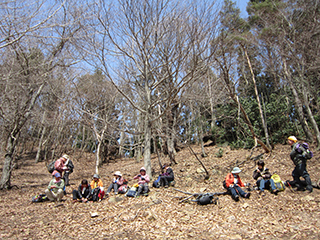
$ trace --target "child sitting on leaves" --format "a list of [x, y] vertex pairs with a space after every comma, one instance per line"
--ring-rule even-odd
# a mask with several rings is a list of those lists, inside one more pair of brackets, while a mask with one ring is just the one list
[[146, 170], [143, 166], [140, 170], [140, 174], [136, 175], [133, 179], [139, 179], [138, 183], [139, 185], [137, 192], [137, 196], [141, 195], [141, 193], [147, 196], [148, 194], [149, 189], [148, 188], [148, 184], [150, 181], [150, 179], [147, 173], [146, 174]]
[[232, 198], [236, 201], [240, 200], [239, 199], [239, 194], [241, 197], [248, 198], [250, 197], [250, 193], [247, 193], [242, 190], [241, 187], [245, 187], [247, 184], [246, 185], [242, 182], [240, 177], [239, 174], [241, 171], [239, 167], [234, 167], [230, 174], [229, 172], [225, 179], [226, 187], [231, 194], [232, 194]]
[[253, 173], [253, 178], [258, 181], [256, 183], [260, 190], [259, 193], [261, 196], [265, 196], [264, 190], [267, 189], [271, 188], [272, 193], [276, 194], [278, 193], [278, 189], [277, 189], [273, 180], [272, 178], [271, 180], [271, 174], [269, 171], [269, 169], [264, 167], [265, 165], [264, 161], [263, 160], [259, 160], [257, 163], [257, 168]]

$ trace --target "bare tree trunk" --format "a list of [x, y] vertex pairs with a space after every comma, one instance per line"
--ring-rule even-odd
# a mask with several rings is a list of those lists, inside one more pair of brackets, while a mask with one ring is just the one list
[[298, 115], [299, 120], [308, 142], [311, 142], [313, 137], [307, 125], [304, 117], [302, 103], [299, 97], [292, 80], [291, 76], [288, 71], [286, 61], [285, 59], [282, 59], [283, 66], [283, 70], [286, 78], [292, 91], [294, 97], [295, 103], [295, 108]]
[[98, 141], [98, 144], [96, 152], [96, 160], [95, 173], [98, 174], [99, 174], [99, 167], [101, 164], [100, 152], [102, 141]]
[[316, 121], [315, 120], [309, 105], [308, 97], [308, 93], [306, 92], [304, 86], [303, 89], [303, 98], [305, 107], [310, 121], [312, 125], [315, 132], [317, 141], [317, 146], [319, 150], [320, 147], [320, 135], [319, 128]]
[[231, 85], [230, 81], [229, 70], [221, 64], [219, 60], [217, 60], [223, 73], [223, 81], [225, 82], [226, 88], [232, 100], [236, 103], [244, 117], [244, 120], [249, 128], [250, 131], [255, 142], [260, 144], [267, 154], [268, 153], [270, 152], [270, 149], [259, 139], [257, 137], [255, 133], [251, 122], [245, 110], [239, 100], [237, 96], [232, 89], [234, 89], [229, 85]]
[[149, 116], [145, 116], [145, 130], [144, 151], [144, 167], [146, 168], [146, 172], [152, 179], [151, 162], [151, 128], [150, 123], [148, 117]]
[[200, 140], [199, 138], [200, 141], [202, 153], [201, 156], [203, 157], [207, 157], [207, 154], [205, 152], [203, 138], [203, 129], [201, 128], [199, 132], [199, 134]]
[[5, 157], [0, 184], [0, 189], [9, 189], [11, 188], [11, 184], [10, 182], [11, 178], [11, 174], [13, 167], [13, 155], [15, 148], [16, 141], [14, 136], [10, 135], [8, 139]]
[[46, 111], [44, 111], [43, 114], [41, 124], [43, 127], [43, 131], [42, 129], [41, 135], [38, 146], [37, 154], [36, 155], [35, 161], [37, 164], [40, 160], [40, 156], [43, 140], [44, 136], [46, 133], [46, 125], [45, 127], [44, 123], [46, 116]]
[[13, 154], [15, 150], [18, 135], [20, 131], [25, 124], [25, 123], [28, 119], [31, 113], [31, 111], [44, 86], [44, 83], [42, 83], [36, 92], [34, 92], [32, 96], [25, 112], [24, 113], [13, 127], [13, 131], [10, 131], [10, 135], [8, 139], [6, 152], [5, 157], [5, 161], [3, 167], [2, 174], [0, 182], [0, 189], [8, 189], [11, 187], [10, 182], [11, 175], [13, 162]]
[[122, 156], [123, 154], [123, 147], [125, 135], [123, 131], [123, 130], [122, 128], [120, 133], [119, 148], [119, 155]]
[[260, 101], [258, 90], [256, 84], [256, 82], [253, 70], [251, 64], [251, 62], [246, 49], [242, 44], [241, 46], [245, 54], [250, 71], [252, 76], [252, 80], [254, 84], [254, 88], [258, 105], [260, 115], [262, 123], [262, 124], [264, 131], [266, 140], [266, 144], [268, 148], [271, 148], [269, 140], [269, 136], [266, 122], [265, 121], [264, 115], [262, 109], [262, 107]]

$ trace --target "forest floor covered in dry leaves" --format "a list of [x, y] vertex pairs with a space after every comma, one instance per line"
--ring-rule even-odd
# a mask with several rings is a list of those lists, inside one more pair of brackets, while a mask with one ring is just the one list
[[[36, 164], [33, 158], [26, 156], [20, 162], [19, 168], [14, 170], [12, 176], [12, 185], [19, 186], [7, 191], [0, 191], [1, 200], [0, 205], [1, 214], [0, 233], [0, 239], [181, 239], [313, 239], [320, 239], [320, 215], [319, 204], [320, 190], [315, 188], [312, 193], [302, 192], [291, 192], [288, 188], [276, 196], [267, 192], [265, 197], [260, 197], [257, 191], [252, 191], [250, 199], [243, 199], [238, 202], [233, 201], [230, 195], [219, 196], [219, 201], [217, 205], [211, 204], [203, 206], [190, 202], [179, 203], [186, 195], [171, 188], [150, 189], [149, 197], [130, 198], [119, 194], [116, 199], [113, 195], [101, 202], [79, 203], [72, 204], [72, 189], [76, 189], [82, 179], [90, 180], [94, 172], [95, 156], [91, 154], [79, 156], [70, 154], [75, 166], [74, 172], [70, 177], [71, 186], [67, 186], [67, 194], [64, 201], [59, 204], [53, 202], [31, 203], [32, 196], [43, 193], [51, 178], [47, 170], [44, 162]], [[200, 146], [191, 146], [195, 151], [210, 173], [210, 180], [204, 180], [204, 174], [199, 163], [193, 154], [186, 148], [177, 153], [176, 159], [179, 164], [172, 166], [175, 174], [176, 189], [193, 193], [202, 192], [224, 192], [222, 185], [225, 176], [236, 163], [245, 162], [239, 167], [243, 170], [240, 175], [243, 181], [253, 183], [252, 174], [255, 168], [254, 161], [246, 160], [250, 155], [250, 150], [231, 150], [227, 147], [221, 147], [224, 151], [222, 158], [216, 156], [220, 147], [214, 146], [204, 148], [209, 157], [200, 158]], [[263, 158], [271, 172], [277, 172], [283, 180], [291, 179], [291, 173], [294, 167], [289, 157], [290, 147], [286, 145], [277, 145], [270, 155], [265, 154]], [[106, 188], [111, 182], [113, 171], [120, 170], [131, 186], [136, 182], [133, 177], [143, 165], [143, 161], [136, 163], [134, 159], [120, 159], [113, 163], [105, 164], [98, 170]], [[314, 151], [314, 156], [308, 163], [308, 168], [312, 181], [319, 180], [320, 174], [319, 153]], [[160, 172], [157, 157], [152, 158], [152, 167], [155, 171]], [[258, 149], [253, 152], [253, 157], [262, 153], [262, 149]], [[91, 217], [93, 213], [98, 213], [97, 217]], [[162, 159], [163, 163], [169, 159]]]

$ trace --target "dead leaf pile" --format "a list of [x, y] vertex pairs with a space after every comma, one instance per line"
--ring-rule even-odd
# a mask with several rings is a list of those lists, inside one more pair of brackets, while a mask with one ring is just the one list
[[[78, 203], [72, 204], [72, 190], [77, 188], [82, 179], [90, 180], [94, 172], [95, 156], [90, 154], [75, 154], [71, 156], [76, 168], [70, 177], [71, 185], [67, 187], [67, 194], [61, 203], [48, 202], [38, 203], [31, 203], [32, 196], [43, 193], [51, 178], [45, 167], [45, 163], [35, 164], [33, 159], [26, 156], [19, 162], [19, 169], [14, 170], [12, 176], [12, 183], [20, 188], [0, 192], [1, 200], [0, 207], [2, 215], [0, 226], [0, 239], [155, 239], [260, 239], [320, 239], [320, 217], [319, 202], [320, 190], [316, 189], [310, 194], [303, 192], [292, 192], [288, 189], [275, 196], [268, 192], [265, 197], [260, 197], [257, 191], [252, 191], [250, 199], [244, 199], [238, 202], [233, 201], [229, 195], [219, 196], [219, 201], [217, 205], [213, 204], [202, 206], [190, 201], [179, 203], [181, 199], [187, 196], [170, 188], [151, 189], [149, 197], [128, 198], [123, 195], [111, 196], [101, 202]], [[192, 146], [195, 152], [203, 162], [210, 174], [210, 178], [204, 181], [205, 173], [194, 155], [186, 148], [179, 152], [176, 157], [177, 165], [172, 166], [175, 174], [176, 188], [190, 193], [211, 192], [224, 192], [222, 185], [224, 178], [233, 166], [240, 163], [242, 181], [254, 184], [252, 173], [255, 168], [255, 162], [249, 159], [250, 150], [232, 150], [228, 147], [214, 146], [205, 148], [207, 154], [207, 158], [201, 158], [201, 151], [200, 146]], [[271, 172], [277, 172], [283, 180], [291, 179], [291, 173], [294, 167], [289, 157], [290, 146], [277, 145], [270, 155], [264, 154], [263, 158]], [[114, 171], [120, 170], [129, 181], [129, 185], [134, 184], [133, 176], [139, 172], [144, 162], [137, 163], [134, 159], [125, 158], [112, 163], [103, 165], [99, 172], [106, 188], [111, 182]], [[315, 156], [308, 162], [308, 170], [313, 181], [319, 180], [320, 165], [318, 152], [314, 151]], [[152, 168], [159, 173], [160, 169], [157, 162], [157, 157], [152, 158]], [[223, 157], [218, 158], [217, 154], [221, 147], [224, 151]], [[262, 153], [262, 149], [256, 149], [252, 156], [256, 156]], [[162, 159], [164, 163], [170, 159]]]

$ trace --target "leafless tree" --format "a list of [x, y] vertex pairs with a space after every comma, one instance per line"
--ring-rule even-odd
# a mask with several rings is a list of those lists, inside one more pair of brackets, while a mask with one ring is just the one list
[[[202, 68], [211, 56], [209, 51], [210, 43], [216, 32], [216, 9], [213, 1], [205, 1], [194, 3], [187, 1], [182, 4], [178, 1], [163, 0], [157, 1], [120, 0], [115, 5], [102, 3], [96, 9], [96, 21], [92, 22], [93, 29], [89, 32], [99, 33], [94, 36], [88, 35], [85, 53], [91, 53], [91, 59], [96, 59], [103, 72], [112, 82], [117, 89], [138, 112], [144, 119], [144, 165], [147, 169], [147, 173], [151, 175], [150, 144], [155, 123], [169, 108], [177, 95], [186, 84], [198, 78], [203, 74]], [[127, 93], [122, 86], [127, 86], [131, 93]], [[162, 89], [166, 88], [167, 94], [163, 94]], [[161, 111], [160, 116], [158, 109], [158, 105]], [[110, 56], [114, 57], [111, 63]]]
[[0, 79], [1, 103], [0, 114], [2, 125], [6, 131], [6, 148], [5, 157], [0, 184], [0, 189], [7, 189], [11, 187], [10, 180], [13, 166], [14, 154], [16, 147], [19, 142], [19, 135], [25, 124], [32, 116], [35, 105], [41, 106], [41, 101], [40, 97], [44, 88], [49, 86], [54, 72], [72, 64], [74, 59], [69, 54], [71, 49], [69, 43], [81, 29], [80, 19], [81, 15], [81, 11], [71, 12], [68, 4], [64, 1], [60, 2], [44, 1], [10, 1], [1, 3], [0, 47], [1, 51]]

